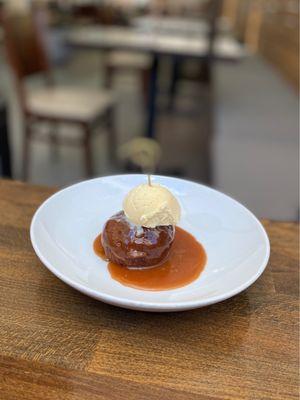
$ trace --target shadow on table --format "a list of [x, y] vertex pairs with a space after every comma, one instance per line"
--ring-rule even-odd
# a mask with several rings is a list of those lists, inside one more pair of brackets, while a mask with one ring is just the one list
[[201, 342], [207, 345], [211, 344], [217, 348], [219, 346], [228, 350], [232, 348], [236, 349], [239, 344], [243, 342], [243, 338], [247, 334], [251, 313], [251, 309], [247, 293], [247, 291], [235, 297], [220, 303], [203, 308], [188, 311], [161, 313], [152, 313], [122, 309], [114, 306], [104, 304], [100, 302], [96, 302], [95, 306], [109, 317], [109, 320], [115, 324], [114, 328], [121, 330], [126, 329], [130, 326], [136, 328], [138, 334], [142, 334], [145, 338], [151, 340], [158, 337], [164, 341], [194, 345], [198, 346]]

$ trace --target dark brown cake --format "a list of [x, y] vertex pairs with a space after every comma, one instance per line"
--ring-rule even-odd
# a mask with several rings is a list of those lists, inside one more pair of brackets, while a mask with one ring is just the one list
[[121, 211], [110, 218], [105, 225], [101, 237], [103, 247], [107, 258], [111, 261], [118, 264], [129, 267], [147, 267], [159, 265], [167, 259], [172, 244], [174, 239], [175, 229], [172, 225], [166, 226], [160, 226], [153, 228], [139, 227], [129, 222], [123, 211]]

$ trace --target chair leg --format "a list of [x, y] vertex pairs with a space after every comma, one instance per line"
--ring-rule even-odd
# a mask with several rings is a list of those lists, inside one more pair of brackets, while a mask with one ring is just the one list
[[29, 122], [25, 122], [24, 140], [23, 145], [23, 151], [22, 170], [22, 177], [24, 181], [28, 180], [29, 173], [30, 155], [30, 141], [32, 133], [32, 128]]
[[83, 124], [82, 127], [84, 134], [83, 142], [84, 148], [84, 149], [85, 169], [87, 177], [93, 176], [92, 175], [93, 171], [92, 164], [92, 157], [90, 140], [91, 138], [91, 133], [90, 128], [87, 124]]
[[116, 147], [117, 145], [116, 140], [115, 119], [115, 110], [112, 108], [110, 108], [107, 113], [107, 124], [108, 144], [108, 152], [110, 161], [113, 165], [116, 161]]

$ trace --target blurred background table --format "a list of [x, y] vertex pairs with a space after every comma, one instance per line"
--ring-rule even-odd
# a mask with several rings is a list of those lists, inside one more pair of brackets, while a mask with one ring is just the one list
[[15, 399], [21, 400], [54, 399], [74, 400], [97, 399], [170, 399], [175, 400], [204, 399], [209, 400], [276, 399], [281, 400], [298, 399], [298, 247], [298, 224], [294, 223], [263, 221], [271, 240], [271, 257], [268, 267], [260, 279], [246, 291], [226, 301], [206, 308], [180, 313], [152, 314], [119, 309], [91, 299], [72, 289], [59, 280], [42, 265], [34, 253], [30, 243], [29, 232], [30, 221], [37, 207], [56, 190], [16, 182], [0, 181], [0, 391], [2, 400]]
[[[136, 27], [140, 29], [151, 31], [158, 31], [161, 33], [170, 33], [190, 35], [200, 35], [207, 34], [209, 30], [209, 24], [203, 19], [180, 16], [174, 16], [146, 15], [144, 16], [136, 17], [131, 20], [131, 25]], [[217, 22], [217, 26], [219, 33], [221, 30], [227, 32], [226, 26], [220, 22]]]
[[[195, 35], [191, 36], [178, 33], [175, 35], [171, 33], [166, 34], [156, 30], [150, 31], [126, 27], [82, 27], [80, 28], [74, 28], [67, 36], [67, 40], [71, 45], [83, 48], [104, 49], [122, 49], [154, 53], [160, 55], [170, 55], [186, 57], [202, 58], [206, 57], [209, 50], [209, 42], [208, 38], [202, 35]], [[232, 61], [241, 59], [246, 53], [244, 47], [237, 42], [233, 37], [227, 36], [220, 36], [215, 39], [214, 48], [214, 55], [216, 59], [227, 60]]]
[[[210, 32], [211, 27], [206, 24], [204, 30], [200, 20], [199, 30], [195, 21], [191, 26], [185, 22], [184, 27], [174, 32], [175, 20], [171, 26], [164, 26], [163, 30], [157, 28], [154, 21], [143, 28], [123, 27], [88, 27], [76, 28], [66, 36], [68, 43], [75, 47], [88, 49], [109, 50], [115, 49], [122, 50], [128, 50], [136, 52], [150, 53], [153, 57], [153, 62], [151, 70], [151, 76], [149, 92], [149, 102], [148, 106], [149, 112], [146, 133], [148, 137], [155, 137], [155, 131], [156, 105], [157, 89], [157, 76], [159, 56], [170, 56], [179, 58], [181, 61], [185, 59], [191, 58], [203, 60], [208, 59], [208, 69], [210, 69], [213, 60], [237, 61], [244, 57], [246, 53], [245, 48], [235, 40], [232, 36], [222, 35], [216, 36], [214, 31]], [[176, 80], [176, 63], [175, 65], [174, 80]], [[161, 24], [158, 19], [157, 24]]]

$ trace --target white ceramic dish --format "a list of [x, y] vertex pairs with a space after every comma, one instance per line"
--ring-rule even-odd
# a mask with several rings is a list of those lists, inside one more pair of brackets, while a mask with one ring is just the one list
[[152, 181], [167, 186], [177, 196], [182, 208], [182, 217], [179, 225], [195, 236], [204, 247], [208, 257], [206, 267], [198, 279], [189, 285], [177, 289], [164, 291], [145, 291], [124, 286], [111, 278], [107, 268], [107, 264], [93, 253], [93, 240], [101, 232], [104, 222], [112, 215], [121, 209], [124, 196], [133, 187], [147, 180], [144, 175], [117, 175], [89, 180], [69, 187], [56, 193], [42, 204], [36, 212], [33, 218], [30, 231], [33, 248], [44, 265], [61, 280], [85, 294], [101, 301], [125, 308], [148, 311], [178, 311], [201, 307], [227, 299], [241, 292], [255, 282], [265, 269], [269, 258], [270, 247], [267, 235], [261, 224], [252, 213], [239, 203], [226, 195], [200, 184], [176, 178], [154, 176]]

